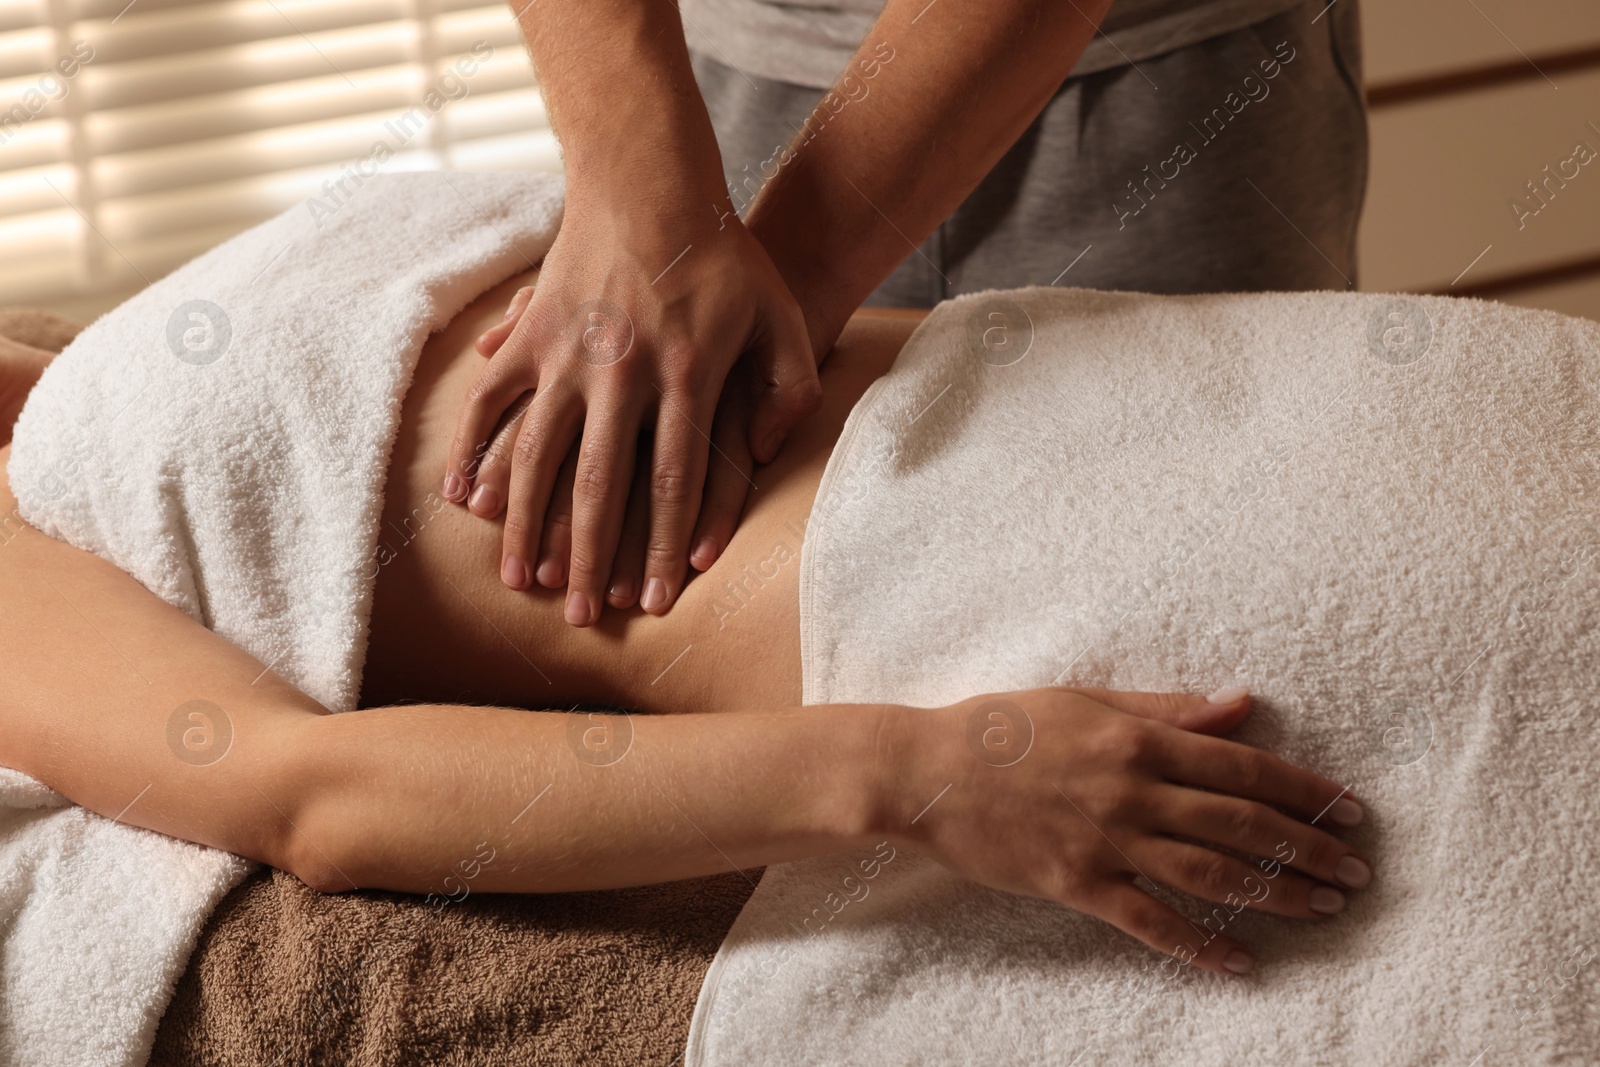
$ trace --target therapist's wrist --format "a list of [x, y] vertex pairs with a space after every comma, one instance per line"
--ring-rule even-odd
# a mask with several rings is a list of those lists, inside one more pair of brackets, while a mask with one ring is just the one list
[[715, 139], [708, 126], [702, 131], [686, 131], [676, 135], [587, 142], [582, 149], [565, 153], [568, 206], [664, 218], [701, 216], [715, 227], [718, 206], [730, 204]]
[[820, 365], [831, 350], [860, 301], [851, 286], [827, 272], [825, 263], [820, 270], [812, 254], [787, 248], [781, 244], [763, 239], [760, 234], [755, 234], [783, 278], [803, 314], [814, 360]]
[[820, 365], [852, 315], [879, 282], [861, 249], [844, 235], [850, 227], [822, 226], [819, 212], [831, 212], [836, 220], [845, 211], [841, 205], [822, 206], [796, 188], [771, 188], [752, 207], [744, 223], [767, 252], [803, 312], [814, 356]]
[[560, 143], [569, 196], [586, 191], [613, 201], [653, 190], [663, 190], [662, 201], [671, 204], [683, 190], [692, 190], [697, 202], [708, 188], [726, 192], [716, 138], [693, 70], [676, 4], [614, 2], [588, 5], [525, 5], [520, 18], [541, 83], [550, 121]]

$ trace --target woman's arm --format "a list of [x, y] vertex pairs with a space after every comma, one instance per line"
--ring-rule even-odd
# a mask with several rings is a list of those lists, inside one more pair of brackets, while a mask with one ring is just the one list
[[328, 892], [363, 887], [446, 892], [443, 880], [475, 857], [484, 868], [472, 886], [485, 890], [555, 891], [667, 881], [850, 847], [867, 841], [872, 815], [864, 788], [875, 776], [873, 711], [839, 707], [820, 711], [604, 718], [487, 707], [405, 706], [335, 715], [111, 565], [22, 524], [7, 487], [0, 481], [0, 647], [6, 650], [0, 705], [0, 764], [20, 769], [102, 815], [271, 863]]
[[[926, 710], [883, 705], [613, 718], [483, 707], [409, 706], [332, 714], [109, 564], [27, 528], [0, 480], [0, 648], [7, 650], [0, 700], [0, 763], [20, 769], [104, 816], [268, 862], [327, 892], [370, 886], [457, 898], [470, 891], [565, 891], [664, 881], [878, 844], [920, 848], [959, 874], [994, 887], [1057, 901], [1108, 921], [1158, 949], [1212, 970], [1248, 970], [1249, 956], [1235, 940], [1206, 932], [1134, 884], [1140, 874], [1216, 903], [1315, 920], [1344, 906], [1336, 884], [1359, 889], [1371, 873], [1349, 847], [1313, 825], [1325, 815], [1346, 826], [1361, 813], [1336, 784], [1247, 747], [1206, 735], [1234, 727], [1249, 710], [1243, 692], [1201, 697], [1045, 689]], [[1192, 840], [1267, 859], [1258, 867]]]

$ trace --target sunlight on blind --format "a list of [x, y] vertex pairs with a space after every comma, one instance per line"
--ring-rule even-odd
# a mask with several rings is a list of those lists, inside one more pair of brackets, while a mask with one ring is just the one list
[[0, 304], [82, 302], [107, 306], [224, 239], [297, 203], [328, 203], [342, 174], [411, 169], [560, 170], [560, 161], [511, 10], [500, 0], [5, 0], [0, 0]]

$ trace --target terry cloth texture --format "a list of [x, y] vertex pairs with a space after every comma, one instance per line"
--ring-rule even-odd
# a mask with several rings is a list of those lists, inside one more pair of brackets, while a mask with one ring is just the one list
[[[376, 569], [373, 560], [387, 461], [415, 361], [427, 336], [485, 290], [544, 256], [560, 220], [563, 184], [553, 176], [429, 173], [371, 178], [330, 210], [299, 206], [207, 252], [86, 328], [48, 368], [18, 420], [8, 475], [24, 518], [44, 532], [109, 560], [336, 712], [355, 706]], [[243, 860], [87, 814], [16, 771], [0, 771], [0, 944], [0, 1061], [36, 1064], [143, 1063], [171, 989], [209, 910], [248, 870]], [[180, 752], [194, 734], [179, 724], [174, 757], [204, 759], [207, 752]]]
[[[1070, 79], [971, 194], [873, 293], [869, 305], [925, 307], [966, 292], [1044, 284], [1163, 293], [1353, 288], [1356, 280], [1355, 239], [1367, 175], [1368, 140], [1361, 70], [1359, 12], [1354, 0], [1308, 0], [1262, 22], [1136, 64]], [[788, 157], [830, 136], [830, 115], [873, 105], [874, 79], [862, 76], [847, 96], [741, 74], [713, 55], [695, 55], [694, 69], [717, 135], [733, 205], [742, 213]], [[877, 206], [894, 218], [893, 204]]]
[[1239, 683], [1256, 694], [1256, 712], [1235, 736], [1343, 783], [1366, 805], [1367, 820], [1347, 838], [1374, 860], [1375, 881], [1329, 922], [1301, 923], [1241, 907], [1281, 872], [1265, 863], [1259, 884], [1214, 907], [1158, 889], [1212, 936], [1222, 930], [1253, 948], [1259, 965], [1248, 980], [1180, 968], [1105, 923], [1050, 903], [987, 890], [913, 854], [842, 855], [770, 868], [707, 975], [687, 1063], [904, 1064], [1577, 1063], [1600, 1049], [1600, 801], [1595, 700], [1600, 673], [1600, 323], [1472, 300], [1327, 294], [1176, 297], [1037, 289], [962, 298], [937, 308], [853, 411], [822, 479], [803, 548], [800, 595], [805, 700], [940, 706], [977, 694], [1056, 684], [1202, 693]]
[[207, 925], [158, 1031], [150, 1067], [321, 1067], [408, 1067], [421, 1063], [450, 1067], [604, 1067], [669, 1066], [681, 1058], [697, 991], [716, 949], [753, 887], [741, 873], [615, 891], [528, 896], [476, 895], [439, 907], [413, 896], [376, 892], [321, 896], [282, 872], [258, 871], [226, 898]]

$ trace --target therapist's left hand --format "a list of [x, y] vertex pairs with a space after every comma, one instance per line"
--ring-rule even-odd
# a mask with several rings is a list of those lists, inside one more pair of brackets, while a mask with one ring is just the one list
[[[562, 463], [577, 442], [565, 618], [579, 627], [597, 622], [604, 602], [621, 599], [612, 579], [640, 435], [650, 436], [649, 527], [639, 605], [653, 615], [666, 612], [683, 588], [689, 562], [702, 569], [719, 555], [738, 520], [744, 494], [703, 496], [709, 474], [725, 464], [728, 449], [712, 442], [736, 422], [757, 461], [769, 461], [786, 433], [820, 402], [820, 385], [802, 311], [763, 248], [730, 211], [719, 217], [710, 194], [703, 214], [663, 209], [650, 191], [605, 189], [574, 181], [560, 231], [531, 294], [523, 295], [484, 346], [496, 350], [466, 399], [453, 444], [443, 494], [487, 519], [506, 513], [500, 576], [511, 589], [545, 583], [543, 534]], [[730, 371], [742, 355], [754, 367], [758, 391], [748, 414], [718, 409]], [[530, 391], [532, 395], [510, 454], [492, 453], [475, 463], [482, 444], [509, 408]]]
[[[691, 545], [690, 563], [698, 570], [707, 570], [731, 540], [750, 490], [756, 488], [752, 476], [756, 463], [748, 442], [751, 415], [761, 392], [761, 382], [747, 356], [730, 371], [709, 433], [713, 449]], [[648, 470], [652, 444], [647, 437], [640, 441], [624, 522], [605, 593], [607, 606], [624, 610], [638, 603], [643, 591], [649, 535], [649, 486], [637, 471]], [[573, 493], [579, 448], [574, 446], [562, 464], [545, 518], [534, 568], [535, 582], [554, 590], [566, 584], [572, 545]], [[511, 300], [504, 320], [477, 338], [476, 347], [482, 356], [491, 359], [503, 344], [532, 297], [532, 286], [518, 290]], [[494, 456], [508, 445], [497, 436], [487, 455]], [[513, 440], [520, 429], [520, 414], [506, 436]]]

